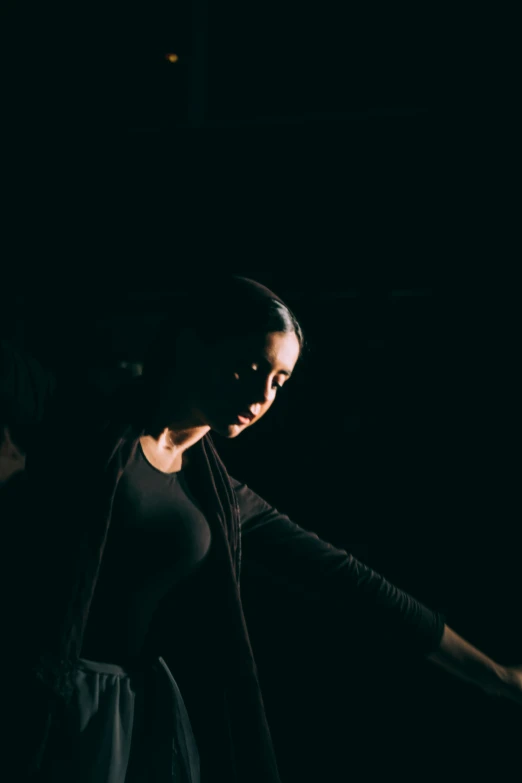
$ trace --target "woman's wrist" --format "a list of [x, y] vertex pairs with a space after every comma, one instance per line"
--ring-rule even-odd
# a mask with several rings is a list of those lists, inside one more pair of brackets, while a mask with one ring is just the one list
[[502, 682], [497, 695], [513, 700], [522, 705], [522, 666], [517, 666], [515, 667], [501, 667], [502, 669], [501, 678]]
[[491, 670], [491, 676], [482, 686], [485, 691], [491, 695], [508, 698], [514, 687], [513, 678], [508, 667], [499, 665], [495, 663]]
[[489, 694], [513, 698], [513, 693], [521, 686], [517, 681], [517, 676], [515, 671], [509, 667], [501, 666], [461, 637], [446, 625], [440, 644], [437, 650], [429, 656], [429, 660], [461, 679], [476, 685]]

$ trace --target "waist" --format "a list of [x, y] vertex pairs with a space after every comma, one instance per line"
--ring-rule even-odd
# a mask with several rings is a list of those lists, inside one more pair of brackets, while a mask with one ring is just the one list
[[118, 660], [101, 660], [97, 657], [95, 661], [90, 657], [80, 656], [76, 662], [76, 667], [84, 670], [101, 674], [107, 674], [125, 676], [134, 675], [140, 673], [149, 672], [160, 660], [159, 654], [144, 653], [137, 656], [118, 656]]

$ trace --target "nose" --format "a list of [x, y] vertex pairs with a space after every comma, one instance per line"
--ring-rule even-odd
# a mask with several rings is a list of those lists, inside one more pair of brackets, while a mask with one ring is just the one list
[[261, 404], [265, 404], [270, 400], [271, 392], [271, 380], [269, 377], [261, 381], [259, 385], [259, 399], [255, 400]]
[[261, 378], [257, 377], [252, 380], [250, 386], [250, 398], [253, 405], [264, 405], [269, 401], [271, 388], [269, 378]]

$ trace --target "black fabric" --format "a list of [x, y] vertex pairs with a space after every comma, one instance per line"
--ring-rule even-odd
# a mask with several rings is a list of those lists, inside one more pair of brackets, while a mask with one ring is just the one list
[[[186, 475], [187, 488], [197, 500], [211, 530], [212, 542], [205, 579], [187, 579], [177, 585], [172, 603], [167, 595], [154, 619], [150, 636], [170, 667], [184, 695], [200, 748], [205, 783], [224, 780], [234, 783], [279, 783], [279, 776], [240, 596], [240, 568], [260, 567], [281, 583], [281, 589], [294, 589], [307, 598], [322, 600], [334, 624], [348, 622], [357, 612], [382, 631], [382, 637], [391, 644], [412, 646], [420, 654], [436, 649], [442, 633], [443, 620], [347, 554], [295, 524], [229, 475], [208, 435], [191, 449]], [[10, 629], [8, 647], [3, 648], [4, 664], [11, 666], [14, 682], [22, 682], [32, 708], [11, 723], [14, 750], [17, 739], [23, 739], [24, 753], [15, 752], [14, 762], [36, 772], [52, 724], [60, 720], [73, 688], [74, 664], [79, 659], [87, 622], [106, 549], [115, 496], [126, 468], [136, 456], [146, 399], [142, 384], [134, 383], [121, 393], [107, 416], [90, 421], [88, 409], [78, 409], [70, 395], [55, 394], [42, 435], [27, 459], [27, 475], [21, 480], [26, 508], [20, 513], [24, 531], [10, 555], [12, 567], [5, 572], [11, 584], [9, 599], [25, 633]], [[175, 648], [181, 632], [191, 641], [183, 652]], [[13, 715], [21, 698], [18, 684], [14, 693]], [[70, 450], [71, 432], [78, 447]]]
[[[33, 497], [45, 511], [46, 525], [39, 528], [35, 571], [29, 577], [35, 586], [35, 602], [26, 615], [31, 625], [27, 647], [16, 663], [19, 677], [34, 681], [28, 689], [40, 703], [26, 718], [26, 734], [31, 733], [37, 744], [22, 755], [16, 754], [15, 763], [25, 762], [36, 775], [52, 725], [64, 719], [66, 708], [74, 688], [74, 668], [81, 652], [82, 640], [105, 549], [115, 494], [126, 466], [135, 453], [140, 435], [139, 415], [142, 390], [139, 384], [132, 386], [100, 428], [93, 430], [82, 420], [86, 437], [74, 460], [63, 460], [64, 435], [71, 430], [71, 400], [55, 397], [47, 431], [28, 461], [27, 476]], [[206, 664], [213, 677], [206, 697], [215, 699], [214, 705], [207, 704], [207, 713], [217, 715], [224, 746], [207, 767], [219, 779], [256, 782], [280, 781], [239, 594], [240, 535], [238, 513], [228, 475], [208, 435], [191, 450], [191, 464], [187, 476], [188, 484], [201, 503], [213, 534], [214, 568], [211, 594], [205, 597], [206, 612], [199, 614], [193, 596], [189, 601], [193, 618], [192, 638], [205, 640]], [[165, 619], [164, 639], [179, 627], [177, 616]], [[207, 729], [216, 735], [216, 728], [207, 725]], [[236, 721], [233, 714], [244, 716]]]
[[176, 584], [201, 567], [210, 549], [211, 535], [208, 523], [186, 483], [183, 470], [167, 475], [149, 464], [139, 444], [118, 485], [105, 552], [84, 635], [81, 656], [90, 660], [110, 662], [126, 666], [135, 658], [139, 659], [143, 651], [151, 621], [162, 599], [175, 588]]
[[286, 515], [274, 508], [245, 484], [231, 477], [231, 482], [239, 504], [244, 567], [256, 567], [284, 590], [290, 590], [305, 600], [321, 603], [335, 625], [342, 623], [349, 640], [351, 624], [354, 629], [353, 640], [362, 632], [371, 634], [372, 642], [405, 651], [414, 657], [430, 653], [437, 648], [443, 633], [444, 618], [441, 613], [433, 611], [407, 593], [394, 586], [381, 575], [358, 560], [346, 551], [337, 548], [296, 524]]
[[131, 783], [190, 783], [200, 780], [198, 752], [183, 698], [177, 684], [164, 660], [160, 658], [148, 662], [146, 667], [129, 672], [116, 665], [80, 659], [77, 666], [75, 691], [63, 725], [55, 726], [46, 748], [41, 773], [42, 783], [105, 783], [109, 781]]

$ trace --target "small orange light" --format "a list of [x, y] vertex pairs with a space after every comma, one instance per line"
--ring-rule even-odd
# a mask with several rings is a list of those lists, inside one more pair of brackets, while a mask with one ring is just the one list
[[174, 63], [178, 61], [179, 60], [179, 56], [177, 54], [173, 53], [170, 53], [166, 55], [166, 60], [167, 60], [172, 63]]

